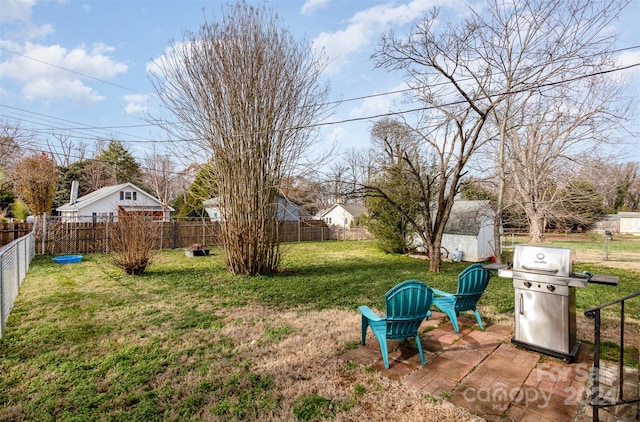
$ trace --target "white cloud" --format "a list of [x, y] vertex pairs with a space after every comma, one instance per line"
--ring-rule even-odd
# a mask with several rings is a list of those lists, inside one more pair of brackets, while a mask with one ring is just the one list
[[435, 5], [449, 3], [451, 0], [414, 0], [406, 4], [398, 5], [391, 3], [375, 6], [354, 14], [348, 21], [348, 27], [334, 32], [323, 32], [312, 41], [313, 49], [322, 50], [329, 56], [328, 72], [335, 73], [348, 63], [350, 55], [361, 50], [365, 47], [374, 43], [380, 33], [384, 31], [388, 26], [392, 25], [397, 28], [414, 20], [430, 9]]
[[148, 108], [147, 106], [148, 96], [141, 94], [136, 94], [132, 95], [127, 95], [122, 98], [127, 102], [127, 104], [123, 111], [126, 114], [133, 114], [142, 113], [146, 112]]
[[89, 105], [104, 100], [106, 97], [98, 95], [92, 88], [86, 86], [79, 80], [74, 80], [70, 79], [64, 80], [56, 80], [49, 78], [37, 78], [24, 86], [22, 91], [27, 100], [38, 99], [52, 100], [61, 99], [71, 99], [83, 105]]
[[344, 127], [338, 126], [332, 129], [327, 135], [327, 139], [328, 139], [332, 142], [344, 142], [348, 132]]
[[32, 9], [35, 3], [35, 0], [0, 0], [2, 3], [0, 15], [0, 22], [8, 27], [3, 32], [3, 36], [21, 40], [26, 39], [32, 39], [44, 37], [54, 32], [53, 26], [49, 24], [37, 25], [33, 23], [31, 19], [32, 13]]
[[103, 53], [114, 51], [110, 47], [100, 44], [94, 45], [91, 49], [81, 46], [69, 50], [58, 45], [45, 45], [26, 42], [19, 55], [15, 54], [0, 64], [0, 72], [3, 78], [10, 78], [22, 82], [22, 93], [30, 100], [69, 99], [82, 104], [91, 104], [105, 99], [91, 88], [85, 85], [82, 75], [101, 80], [105, 80], [127, 71], [127, 65], [114, 60]]
[[312, 15], [316, 11], [327, 7], [330, 1], [331, 0], [307, 0], [303, 5], [300, 12], [304, 15]]
[[32, 8], [36, 0], [2, 0], [2, 13], [0, 13], [0, 22], [22, 21], [26, 21], [30, 19], [31, 15]]
[[[628, 66], [640, 63], [640, 51], [633, 51], [629, 50], [621, 53], [617, 58], [616, 62], [618, 66]], [[638, 76], [638, 72], [640, 72], [640, 67], [635, 67], [631, 72]]]
[[[389, 113], [396, 102], [398, 100], [402, 98], [402, 92], [398, 92], [393, 94], [376, 96], [371, 96], [363, 100], [360, 107], [353, 108], [349, 113], [350, 117], [376, 116], [379, 115]], [[390, 92], [402, 91], [408, 87], [404, 84], [391, 89]]]

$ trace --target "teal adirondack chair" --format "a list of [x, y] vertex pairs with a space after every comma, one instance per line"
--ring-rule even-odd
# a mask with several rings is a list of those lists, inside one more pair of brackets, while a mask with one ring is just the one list
[[418, 329], [423, 320], [431, 315], [429, 309], [432, 303], [433, 297], [432, 289], [419, 280], [406, 280], [390, 289], [385, 295], [386, 303], [386, 316], [382, 317], [376, 314], [368, 306], [360, 306], [359, 310], [362, 315], [361, 334], [361, 344], [365, 345], [367, 328], [371, 327], [373, 333], [379, 343], [385, 368], [389, 369], [387, 340], [405, 340], [410, 337], [415, 337], [422, 364], [426, 364], [418, 333]]
[[455, 332], [459, 332], [459, 327], [457, 317], [460, 312], [472, 310], [481, 329], [484, 329], [479, 311], [476, 307], [477, 302], [485, 291], [487, 287], [491, 274], [488, 270], [484, 269], [482, 264], [473, 264], [461, 272], [458, 277], [458, 289], [455, 294], [433, 289], [434, 297], [433, 304], [446, 314], [452, 322]]

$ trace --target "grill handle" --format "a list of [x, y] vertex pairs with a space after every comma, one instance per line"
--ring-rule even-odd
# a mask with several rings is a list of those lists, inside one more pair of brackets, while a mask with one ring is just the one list
[[520, 293], [519, 298], [519, 313], [522, 315], [524, 315], [524, 304], [523, 293]]
[[523, 264], [522, 267], [523, 269], [531, 271], [536, 271], [543, 272], [547, 273], [554, 274], [558, 272], [558, 269], [556, 268], [546, 268], [530, 267], [526, 265]]

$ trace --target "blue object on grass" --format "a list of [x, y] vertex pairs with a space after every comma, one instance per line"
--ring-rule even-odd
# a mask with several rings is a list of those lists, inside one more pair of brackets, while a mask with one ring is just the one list
[[53, 261], [59, 264], [63, 264], [76, 263], [81, 261], [83, 257], [82, 255], [66, 255], [64, 256], [55, 257], [54, 256]]

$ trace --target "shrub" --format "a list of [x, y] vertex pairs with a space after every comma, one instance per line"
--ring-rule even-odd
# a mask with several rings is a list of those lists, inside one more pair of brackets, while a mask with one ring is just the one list
[[158, 225], [151, 220], [151, 218], [141, 213], [124, 213], [118, 216], [118, 221], [112, 225], [110, 230], [112, 253], [112, 263], [123, 270], [130, 275], [141, 275], [151, 263], [154, 243], [158, 229]]

